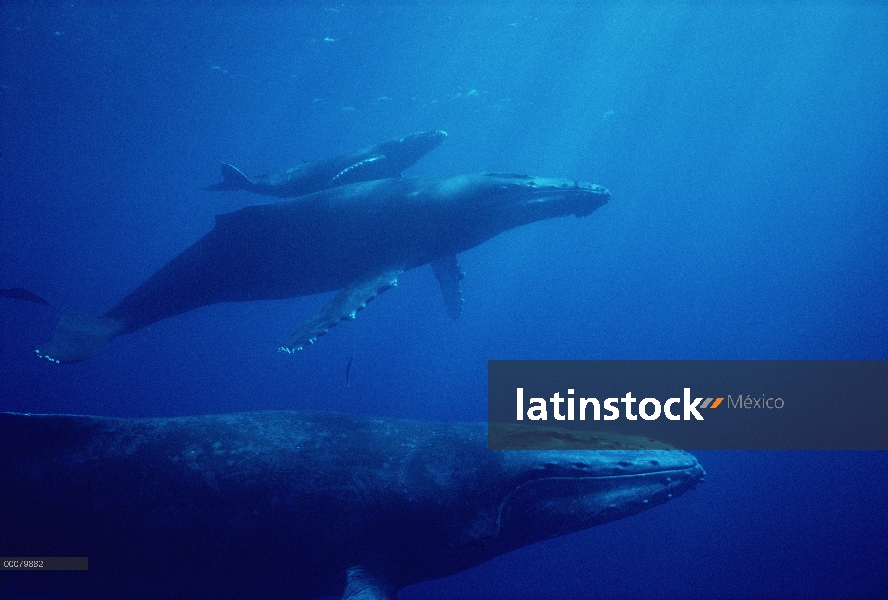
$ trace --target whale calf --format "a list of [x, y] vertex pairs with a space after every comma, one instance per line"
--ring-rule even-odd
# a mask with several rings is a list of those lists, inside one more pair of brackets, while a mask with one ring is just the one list
[[357, 182], [397, 177], [405, 170], [442, 142], [447, 134], [443, 131], [424, 131], [388, 141], [353, 153], [315, 162], [309, 162], [279, 173], [269, 174], [250, 179], [234, 166], [222, 163], [223, 182], [202, 188], [209, 191], [230, 191], [245, 190], [260, 194], [287, 198], [295, 197], [330, 188]]
[[[456, 573], [519, 547], [633, 515], [692, 489], [705, 473], [692, 455], [650, 441], [645, 450], [488, 451], [486, 423], [434, 423], [311, 412], [263, 412], [161, 419], [126, 419], [80, 416], [0, 414], [0, 546], [8, 557], [88, 557], [88, 571], [4, 572], [0, 578], [0, 597], [36, 596], [69, 599], [120, 598], [293, 598], [340, 595], [347, 600], [393, 600], [402, 587]], [[619, 436], [610, 433], [607, 448], [620, 448]], [[581, 447], [595, 447], [590, 433]]]
[[[463, 275], [455, 256], [503, 232], [535, 221], [572, 214], [583, 218], [607, 202], [611, 194], [602, 186], [563, 179], [548, 179], [523, 175], [490, 173], [442, 178], [398, 178], [351, 184], [287, 200], [251, 206], [216, 217], [215, 228], [164, 266], [100, 318], [65, 311], [51, 342], [36, 349], [37, 356], [56, 363], [76, 362], [94, 355], [113, 338], [199, 307], [222, 302], [285, 299], [341, 289], [331, 301], [287, 338], [279, 350], [290, 352], [303, 349], [344, 319], [351, 319], [376, 296], [396, 284], [399, 276], [407, 270], [430, 263], [441, 287], [447, 312], [454, 317], [460, 314], [462, 299], [459, 287]], [[0, 296], [43, 302], [43, 298], [20, 288], [0, 290]]]

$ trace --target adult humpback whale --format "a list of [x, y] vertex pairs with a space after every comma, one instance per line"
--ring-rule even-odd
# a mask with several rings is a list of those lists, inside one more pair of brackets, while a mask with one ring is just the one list
[[[51, 342], [35, 351], [39, 357], [58, 363], [78, 362], [93, 355], [115, 337], [196, 308], [221, 302], [290, 298], [342, 289], [331, 302], [296, 330], [280, 348], [289, 352], [301, 349], [341, 321], [353, 317], [373, 298], [394, 285], [403, 271], [430, 263], [439, 281], [449, 315], [456, 317], [462, 308], [459, 282], [463, 275], [455, 256], [511, 228], [544, 219], [566, 215], [587, 216], [608, 201], [610, 193], [600, 185], [509, 174], [481, 174], [442, 178], [399, 178], [352, 184], [280, 202], [252, 206], [217, 216], [214, 229], [164, 266], [100, 318], [65, 313]], [[37, 295], [20, 289], [0, 290], [0, 295], [46, 302]]]
[[388, 141], [353, 153], [315, 162], [306, 163], [279, 173], [263, 175], [250, 180], [240, 170], [226, 163], [222, 164], [223, 182], [202, 189], [211, 191], [230, 191], [245, 190], [261, 194], [286, 198], [295, 197], [330, 188], [357, 182], [396, 177], [443, 141], [447, 134], [443, 131], [424, 131]]
[[[692, 489], [705, 473], [693, 456], [677, 450], [487, 451], [485, 424], [430, 423], [320, 413], [270, 412], [161, 419], [122, 419], [75, 416], [0, 414], [0, 545], [7, 556], [88, 557], [89, 571], [4, 572], [0, 578], [1, 597], [35, 596], [72, 599], [115, 598], [303, 598], [339, 594], [348, 600], [393, 600], [402, 586], [453, 574], [523, 546], [639, 513]], [[619, 447], [619, 436], [611, 436], [609, 447]]]

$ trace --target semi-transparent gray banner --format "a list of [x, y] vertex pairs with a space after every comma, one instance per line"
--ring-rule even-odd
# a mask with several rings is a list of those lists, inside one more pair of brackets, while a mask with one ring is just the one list
[[654, 440], [688, 450], [888, 450], [888, 361], [489, 361], [489, 448], [494, 449], [529, 449], [598, 448], [647, 449]]

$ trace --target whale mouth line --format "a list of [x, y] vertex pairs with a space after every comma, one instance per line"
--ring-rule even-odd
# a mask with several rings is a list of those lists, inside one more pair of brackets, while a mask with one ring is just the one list
[[602, 192], [593, 188], [587, 187], [571, 187], [568, 188], [533, 189], [529, 197], [526, 202], [527, 204], [544, 203], [565, 199], [583, 197], [601, 197], [605, 195]]
[[537, 189], [533, 191], [533, 198], [542, 198], [562, 196], [571, 196], [591, 194], [598, 194], [599, 192], [591, 188], [579, 187], [575, 187], [571, 188]]
[[[644, 481], [649, 480], [653, 477], [661, 480], [664, 488], [679, 487], [692, 488], [705, 477], [705, 471], [698, 463], [684, 467], [672, 467], [653, 469], [632, 473], [619, 473], [585, 474], [579, 471], [575, 473], [560, 473], [556, 474], [541, 472], [535, 478], [532, 473], [528, 478], [516, 483], [513, 489], [507, 493], [503, 501], [503, 506], [514, 495], [518, 492], [529, 487], [548, 483], [557, 484], [562, 483], [568, 485], [601, 482], [628, 482], [634, 480]], [[580, 496], [585, 495], [589, 490], [582, 492], [578, 491], [575, 495]]]
[[[586, 217], [608, 202], [609, 194], [591, 185], [579, 184], [575, 182], [575, 187], [550, 187], [533, 189], [523, 204], [530, 210], [550, 210], [556, 212], [551, 216], [566, 216], [572, 214], [579, 218]], [[547, 205], [553, 208], [546, 209]]]
[[[554, 513], [568, 509], [574, 512], [581, 510], [586, 514], [581, 519], [587, 524], [574, 530], [584, 529], [620, 517], [622, 511], [626, 516], [665, 502], [696, 487], [706, 474], [699, 463], [686, 466], [646, 470], [638, 473], [592, 474], [546, 474], [520, 482], [502, 498], [496, 518], [496, 538], [504, 532], [507, 522], [532, 520], [548, 511]], [[516, 513], [509, 509], [519, 497], [528, 503]], [[566, 532], [548, 534], [541, 540], [560, 535]]]
[[528, 483], [538, 482], [547, 480], [556, 481], [611, 480], [626, 479], [644, 477], [648, 477], [654, 475], [664, 475], [673, 474], [683, 476], [688, 475], [692, 475], [694, 471], [702, 471], [702, 468], [693, 465], [685, 468], [670, 468], [647, 470], [641, 472], [631, 473], [619, 473], [595, 475], [578, 473], [576, 475], [568, 474], [563, 474], [553, 475], [545, 474], [539, 477], [529, 478], [517, 485], [515, 490]]

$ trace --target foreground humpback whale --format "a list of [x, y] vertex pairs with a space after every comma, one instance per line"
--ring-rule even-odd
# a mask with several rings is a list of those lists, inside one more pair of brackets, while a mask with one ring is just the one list
[[[486, 424], [430, 423], [324, 413], [268, 412], [161, 419], [133, 419], [0, 413], [0, 544], [6, 556], [88, 557], [88, 571], [4, 572], [0, 578], [0, 597], [35, 596], [72, 599], [117, 598], [303, 598], [339, 594], [346, 600], [393, 600], [402, 587], [458, 572], [525, 545], [623, 518], [664, 502], [694, 487], [705, 473], [693, 456], [651, 441], [648, 450], [487, 451]], [[619, 448], [622, 436], [610, 435], [606, 448]], [[594, 448], [590, 432], [578, 445]]]
[[445, 131], [424, 131], [388, 141], [350, 154], [315, 162], [306, 163], [282, 172], [260, 176], [250, 180], [240, 170], [226, 163], [222, 164], [223, 182], [202, 188], [209, 191], [230, 191], [245, 190], [260, 194], [288, 198], [295, 197], [330, 188], [357, 182], [397, 177], [405, 170], [442, 142], [446, 136]]
[[[39, 357], [58, 363], [76, 362], [90, 357], [115, 337], [199, 307], [221, 302], [290, 298], [342, 289], [331, 302], [296, 330], [280, 348], [288, 352], [302, 349], [344, 319], [351, 318], [378, 294], [395, 285], [402, 272], [430, 262], [440, 284], [449, 315], [458, 316], [462, 302], [458, 284], [463, 275], [455, 256], [505, 231], [538, 220], [573, 214], [582, 218], [608, 202], [610, 193], [599, 185], [510, 174], [482, 174], [442, 178], [399, 178], [352, 184], [280, 202], [252, 206], [217, 216], [214, 229], [168, 263], [99, 319], [66, 311], [51, 342], [35, 351]], [[35, 294], [17, 288], [0, 291], [1, 296], [47, 302]]]

